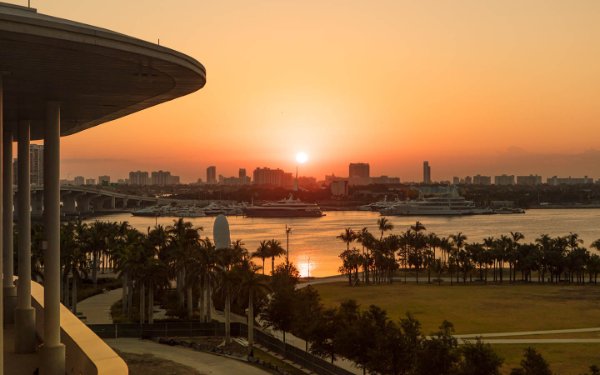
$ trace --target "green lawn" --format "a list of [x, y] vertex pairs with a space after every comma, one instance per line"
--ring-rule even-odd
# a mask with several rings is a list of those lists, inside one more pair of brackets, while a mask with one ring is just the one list
[[349, 287], [346, 283], [340, 282], [313, 286], [318, 290], [325, 305], [334, 306], [347, 299], [355, 299], [364, 309], [373, 304], [385, 309], [392, 320], [397, 320], [409, 311], [421, 322], [424, 333], [428, 334], [434, 331], [444, 319], [454, 323], [456, 333], [477, 333], [600, 327], [600, 286], [532, 285], [462, 285], [458, 286], [396, 283], [388, 285]]
[[[532, 346], [547, 360], [554, 374], [563, 375], [573, 375], [589, 373], [589, 366], [593, 364], [600, 366], [600, 344], [537, 344]], [[509, 374], [511, 368], [518, 367], [522, 358], [523, 352], [527, 345], [493, 345], [494, 350], [505, 360], [502, 370], [502, 374]]]

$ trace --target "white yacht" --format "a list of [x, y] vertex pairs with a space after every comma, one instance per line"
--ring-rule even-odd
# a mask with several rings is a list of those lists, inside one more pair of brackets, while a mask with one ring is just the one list
[[430, 216], [434, 215], [443, 216], [476, 215], [491, 214], [495, 212], [488, 208], [476, 207], [473, 201], [469, 201], [459, 195], [457, 191], [454, 189], [448, 193], [427, 198], [422, 198], [418, 200], [402, 201], [391, 207], [386, 208], [379, 211], [383, 215], [412, 216], [421, 216], [419, 215]]
[[291, 195], [287, 198], [276, 202], [268, 202], [261, 205], [253, 205], [245, 208], [245, 215], [249, 217], [320, 217], [324, 215], [320, 208], [317, 204], [301, 202], [299, 199], [294, 199]]
[[371, 203], [359, 207], [357, 208], [361, 211], [380, 211], [384, 209], [392, 207], [402, 202], [397, 197], [395, 200], [391, 201], [392, 200], [387, 200], [387, 195], [385, 195], [383, 200]]

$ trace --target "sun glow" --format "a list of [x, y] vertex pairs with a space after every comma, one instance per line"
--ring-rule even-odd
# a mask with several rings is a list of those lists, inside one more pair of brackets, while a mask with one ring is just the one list
[[307, 162], [308, 160], [308, 155], [304, 152], [298, 152], [296, 155], [296, 160], [298, 164], [303, 164]]
[[308, 258], [308, 260], [299, 261], [298, 264], [298, 270], [300, 274], [301, 277], [310, 277], [316, 267], [316, 264], [309, 259], [311, 258]]

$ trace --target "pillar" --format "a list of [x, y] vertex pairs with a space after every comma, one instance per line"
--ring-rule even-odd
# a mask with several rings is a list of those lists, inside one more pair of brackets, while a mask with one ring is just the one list
[[[3, 101], [3, 84], [2, 77], [0, 74], [0, 134], [2, 134], [4, 128], [4, 124]], [[0, 375], [4, 375], [4, 332], [3, 327], [0, 331]], [[4, 255], [0, 257], [0, 272], [3, 276], [2, 279], [4, 279]], [[4, 305], [4, 286], [0, 290], [0, 303]], [[0, 324], [3, 324], [4, 318], [4, 306], [0, 310]], [[0, 225], [2, 229], [0, 232], [0, 243], [4, 243], [2, 241], [4, 226]], [[2, 171], [3, 163], [0, 163], [0, 179], [4, 178]], [[2, 196], [2, 190], [3, 186], [2, 181], [0, 181], [0, 196]], [[2, 206], [0, 206], [0, 219], [3, 219], [2, 210]], [[0, 142], [0, 149], [2, 146], [4, 142]], [[0, 155], [4, 155], [1, 149], [0, 151]], [[12, 232], [11, 234], [6, 234], [12, 236]]]
[[30, 187], [30, 160], [29, 155], [30, 133], [30, 121], [19, 121], [18, 128], [18, 220], [17, 224], [18, 232], [18, 271], [17, 294], [17, 307], [15, 311], [15, 328], [18, 333], [15, 337], [15, 352], [20, 353], [30, 353], [35, 352], [36, 346], [35, 317], [35, 311], [31, 305], [31, 224], [30, 201], [31, 196]]
[[4, 305], [4, 321], [7, 323], [14, 323], [14, 313], [16, 306], [16, 296], [17, 291], [13, 279], [14, 262], [13, 257], [13, 188], [12, 180], [13, 178], [12, 168], [13, 150], [13, 134], [12, 129], [5, 127], [3, 134], [2, 171], [2, 175], [3, 181], [2, 186], [3, 190], [2, 201], [2, 229], [3, 235], [2, 239], [3, 255], [3, 283]]
[[44, 251], [44, 341], [41, 353], [41, 375], [65, 375], [65, 347], [60, 341], [60, 179], [60, 105], [56, 102], [48, 102], [46, 110], [46, 123], [44, 127], [44, 225], [46, 244]]

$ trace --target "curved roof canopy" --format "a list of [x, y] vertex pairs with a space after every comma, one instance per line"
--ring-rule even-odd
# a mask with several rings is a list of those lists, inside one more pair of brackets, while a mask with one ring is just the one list
[[4, 86], [4, 114], [5, 124], [14, 124], [19, 120], [31, 120], [31, 139], [42, 139], [46, 113], [46, 101], [57, 101], [61, 103], [61, 135], [69, 135], [102, 123], [113, 120], [196, 91], [203, 87], [206, 81], [206, 69], [193, 58], [168, 48], [107, 30], [37, 13], [35, 9], [0, 3], [0, 72], [3, 76]]

